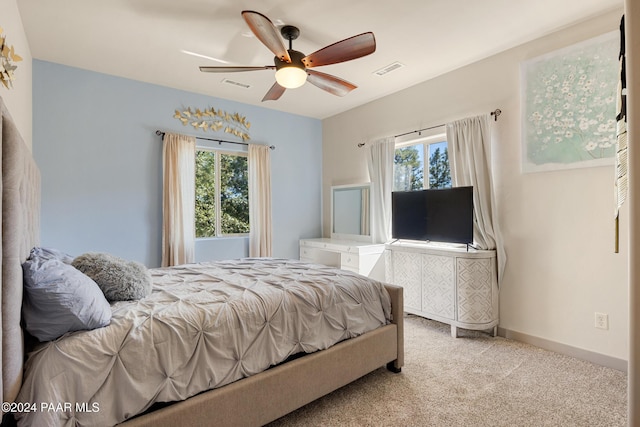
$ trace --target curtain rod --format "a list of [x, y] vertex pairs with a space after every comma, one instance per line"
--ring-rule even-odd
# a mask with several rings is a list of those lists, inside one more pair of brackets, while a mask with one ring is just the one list
[[[206, 140], [216, 142], [218, 142], [220, 146], [223, 143], [227, 143], [243, 145], [248, 146], [250, 143], [245, 142], [231, 141], [219, 139], [210, 138], [204, 137], [194, 136], [194, 138], [202, 140]], [[155, 131], [156, 135], [163, 136], [164, 136], [166, 132], [158, 130]], [[268, 146], [271, 150], [275, 150], [276, 147], [273, 145]], [[262, 144], [258, 144], [256, 145], [260, 145]]]
[[[423, 131], [434, 129], [440, 127], [445, 126], [445, 124], [440, 124], [442, 125], [438, 125], [425, 128], [400, 134], [393, 136], [396, 138], [414, 133], [419, 133]], [[500, 109], [496, 109], [490, 113], [494, 117], [494, 121], [497, 121], [498, 116], [502, 113]], [[358, 146], [359, 148], [365, 145], [367, 143], [359, 143]]]

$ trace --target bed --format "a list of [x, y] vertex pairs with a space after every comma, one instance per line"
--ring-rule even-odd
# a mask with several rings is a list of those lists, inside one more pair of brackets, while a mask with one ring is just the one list
[[[378, 293], [388, 300], [388, 309], [382, 304], [383, 319], [378, 326], [361, 329], [352, 314], [333, 322], [351, 324], [348, 328], [341, 324], [335, 329], [344, 331], [329, 342], [322, 338], [321, 342], [305, 347], [306, 339], [297, 339], [288, 350], [265, 352], [270, 354], [265, 367], [256, 365], [227, 368], [233, 375], [211, 376], [205, 383], [216, 388], [193, 388], [193, 381], [184, 381], [186, 390], [176, 388], [174, 395], [153, 403], [139, 405], [140, 412], [127, 413], [122, 425], [131, 426], [244, 425], [251, 426], [264, 425], [383, 366], [398, 373], [403, 365], [403, 336], [402, 289], [392, 285], [378, 283]], [[111, 402], [69, 401], [64, 399], [79, 399], [78, 395], [35, 395], [26, 388], [40, 372], [31, 370], [40, 363], [26, 362], [29, 367], [25, 372], [25, 359], [32, 345], [25, 344], [21, 321], [21, 308], [23, 296], [23, 264], [32, 248], [38, 246], [39, 204], [39, 173], [28, 149], [22, 140], [4, 104], [0, 98], [0, 110], [2, 114], [2, 293], [2, 347], [1, 351], [3, 416], [7, 409], [25, 409], [24, 403], [36, 404], [35, 410], [67, 414], [57, 418], [62, 425], [87, 425], [92, 423], [91, 411], [103, 416]], [[198, 265], [180, 266], [175, 270], [151, 269], [154, 280], [153, 296], [171, 294], [181, 282], [190, 281], [179, 275], [214, 277], [229, 275], [238, 278], [226, 294], [245, 293], [257, 280], [242, 275], [272, 274], [262, 281], [282, 289], [282, 282], [274, 281], [273, 277], [293, 275], [298, 294], [306, 292], [296, 284], [307, 281], [318, 287], [318, 282], [328, 279], [316, 275], [327, 273], [351, 281], [362, 281], [362, 277], [355, 274], [317, 265], [310, 265], [294, 260], [263, 259], [227, 261], [213, 265]], [[137, 302], [113, 304], [113, 326], [132, 312], [144, 313], [144, 306], [148, 302], [144, 299]], [[203, 289], [187, 289], [187, 295], [179, 295], [172, 305], [180, 305], [193, 294], [205, 295]], [[46, 418], [31, 418], [20, 412], [17, 417], [25, 426]], [[72, 333], [60, 339], [62, 343], [70, 338], [78, 340], [94, 331]], [[48, 401], [20, 402], [15, 399], [26, 396], [41, 396]], [[59, 342], [55, 346], [40, 343], [31, 354], [41, 352], [43, 347], [63, 347]], [[153, 365], [148, 352], [136, 350], [148, 365]], [[343, 300], [349, 300], [355, 292], [345, 288]], [[81, 381], [70, 380], [68, 388], [80, 388]], [[182, 348], [174, 343], [169, 346], [179, 354]], [[188, 286], [201, 286], [196, 280]], [[217, 298], [220, 293], [202, 298]], [[5, 416], [4, 420], [8, 423], [13, 416]], [[206, 269], [218, 269], [214, 275]], [[321, 315], [326, 317], [328, 312], [323, 308]], [[83, 417], [81, 423], [73, 414]], [[205, 378], [201, 373], [192, 378]], [[359, 291], [370, 296], [370, 291]], [[319, 313], [317, 302], [314, 310]], [[373, 315], [379, 319], [380, 312]], [[300, 353], [301, 349], [311, 353]]]

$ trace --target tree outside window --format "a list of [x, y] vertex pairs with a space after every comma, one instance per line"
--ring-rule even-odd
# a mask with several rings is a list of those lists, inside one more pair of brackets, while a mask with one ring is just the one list
[[449, 162], [448, 157], [448, 152], [446, 142], [440, 142], [442, 143], [430, 144], [429, 147], [430, 154], [429, 161], [429, 188], [446, 188], [451, 187], [451, 179]]
[[244, 234], [249, 233], [248, 173], [247, 157], [242, 153], [228, 153], [210, 150], [197, 150], [196, 155], [196, 180], [195, 225], [197, 238]]
[[399, 191], [409, 191], [422, 189], [424, 185], [424, 168], [421, 155], [422, 145], [418, 146], [412, 146], [395, 149], [394, 168], [394, 190]]
[[[447, 146], [446, 141], [432, 143], [420, 143], [395, 149], [394, 170], [394, 191], [409, 191], [420, 190], [424, 188], [446, 188], [451, 187], [451, 180]], [[428, 165], [424, 163], [425, 153], [428, 155]], [[428, 178], [425, 183], [425, 176]]]

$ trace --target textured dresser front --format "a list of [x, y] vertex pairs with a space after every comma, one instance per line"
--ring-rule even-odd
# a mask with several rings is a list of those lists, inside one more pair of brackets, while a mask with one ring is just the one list
[[493, 330], [493, 335], [497, 332], [499, 305], [495, 251], [467, 250], [463, 248], [401, 243], [386, 244], [387, 273], [386, 281], [404, 287], [405, 311], [450, 324], [452, 335], [457, 337], [457, 328], [480, 330]]
[[462, 322], [476, 324], [487, 324], [493, 322], [495, 309], [493, 299], [492, 275], [494, 274], [493, 263], [494, 258], [473, 259], [457, 258], [456, 260], [458, 273], [457, 294], [457, 321]]
[[455, 258], [448, 256], [426, 254], [422, 254], [422, 311], [449, 319], [455, 320], [456, 284]]

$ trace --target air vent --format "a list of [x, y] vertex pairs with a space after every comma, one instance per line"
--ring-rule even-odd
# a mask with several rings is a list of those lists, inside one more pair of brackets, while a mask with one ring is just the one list
[[246, 89], [250, 88], [250, 85], [243, 83], [237, 82], [226, 78], [222, 80], [222, 83], [228, 84], [240, 87]]
[[374, 72], [374, 74], [379, 75], [377, 76], [382, 76], [405, 66], [403, 64], [399, 62], [395, 62], [393, 63], [388, 65]]

